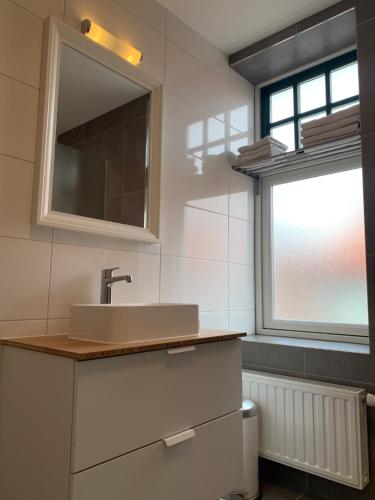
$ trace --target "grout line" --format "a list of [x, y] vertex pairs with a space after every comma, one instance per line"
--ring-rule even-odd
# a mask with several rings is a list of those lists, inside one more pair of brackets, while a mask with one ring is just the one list
[[24, 237], [14, 236], [4, 235], [0, 234], [0, 239], [27, 241], [29, 242], [42, 243], [51, 244], [52, 242], [52, 240], [40, 239], [34, 238], [28, 237], [30, 238]]
[[[162, 300], [162, 247], [163, 243], [161, 239], [162, 233], [162, 225], [164, 224], [164, 220], [162, 220], [162, 214], [164, 203], [164, 199], [163, 178], [165, 174], [162, 161], [160, 172], [160, 184], [159, 188], [160, 192], [159, 209], [159, 242], [160, 246], [159, 257], [159, 273], [158, 286], [159, 302], [163, 301]], [[164, 45], [163, 64], [163, 84], [165, 87], [166, 71], [166, 48], [167, 40], [166, 36], [167, 28], [167, 11], [168, 10], [164, 9], [165, 23]], [[164, 124], [163, 127], [161, 141], [161, 154], [163, 159], [165, 153], [164, 150], [165, 146], [163, 140]], [[165, 89], [164, 87], [163, 96], [163, 102], [165, 98]], [[164, 114], [165, 110], [163, 105], [163, 124], [164, 122]]]
[[297, 370], [291, 369], [289, 370], [285, 369], [281, 369], [273, 367], [253, 364], [254, 363], [250, 363], [242, 362], [242, 370], [256, 371], [260, 371], [262, 373], [268, 373], [271, 375], [282, 375], [296, 378], [304, 381], [303, 373]]
[[349, 387], [360, 388], [361, 385], [375, 387], [375, 385], [373, 381], [356, 380], [341, 378], [330, 377], [325, 375], [308, 372], [305, 374], [305, 378], [312, 381], [317, 382], [324, 382], [329, 383], [335, 385], [343, 385]]
[[[169, 197], [165, 197], [163, 201], [172, 204], [177, 205], [180, 207], [185, 207], [205, 212], [228, 218], [233, 218], [235, 217], [230, 217], [228, 213], [225, 213], [212, 210], [205, 208], [199, 207], [183, 202], [169, 199]], [[244, 220], [244, 222], [250, 222], [245, 220]], [[239, 219], [237, 220], [241, 220], [243, 219]]]
[[[228, 87], [228, 92], [230, 89], [230, 79], [229, 72], [227, 78], [220, 75], [219, 71], [226, 69], [231, 69], [229, 65], [229, 61], [227, 59], [226, 63], [221, 70], [215, 70], [206, 63], [202, 61], [195, 55], [191, 53], [184, 47], [180, 45], [174, 40], [170, 38], [166, 34], [165, 36], [166, 40], [173, 45], [193, 59], [202, 66], [208, 71], [212, 73], [225, 83]], [[245, 94], [245, 92], [238, 90], [239, 93]], [[224, 54], [217, 49], [219, 53]]]
[[9, 2], [10, 3], [19, 8], [27, 13], [32, 15], [40, 20], [44, 21], [44, 17], [40, 16], [31, 10], [28, 9], [22, 5], [13, 0], [8, 0]]
[[33, 160], [29, 160], [12, 155], [6, 153], [0, 152], [0, 156], [3, 156], [9, 158], [14, 159], [28, 163], [29, 163], [33, 166], [35, 165], [35, 161]]
[[200, 207], [195, 206], [188, 203], [174, 200], [167, 197], [164, 198], [164, 201], [175, 204], [181, 206], [190, 208], [203, 211], [206, 212], [227, 217], [230, 219], [234, 219], [235, 220], [244, 222], [248, 224], [255, 224], [255, 220], [246, 219], [230, 215], [229, 214], [229, 196], [233, 193], [228, 193], [228, 213], [225, 213]]
[[[227, 150], [224, 154], [225, 158], [228, 162], [227, 165], [218, 165], [216, 161], [215, 161], [210, 158], [204, 157], [200, 157], [196, 155], [192, 152], [182, 149], [181, 146], [177, 146], [166, 141], [165, 141], [163, 137], [162, 144], [173, 150], [183, 154], [187, 156], [190, 156], [197, 159], [203, 163], [207, 163], [213, 167], [223, 170], [223, 174], [228, 171], [228, 172], [232, 172], [232, 167], [230, 163], [229, 153]], [[220, 157], [223, 158], [222, 154]], [[229, 166], [229, 171], [228, 169]]]
[[[225, 63], [221, 69], [221, 70], [217, 69], [213, 69], [213, 67], [208, 65], [205, 61], [203, 61], [193, 54], [187, 49], [171, 38], [170, 39], [167, 34], [168, 30], [166, 25], [166, 31], [165, 38], [171, 43], [177, 47], [196, 61], [202, 65], [208, 70], [216, 75], [229, 85], [230, 80], [228, 75], [228, 81], [222, 76], [218, 73], [223, 69], [230, 68], [229, 63], [229, 58], [222, 52], [196, 31], [189, 26], [177, 16], [175, 16], [184, 24], [194, 31], [195, 34], [197, 34], [204, 39], [204, 41], [218, 53], [224, 57]], [[170, 14], [174, 15], [173, 13]], [[168, 9], [165, 10], [168, 11]]]
[[2, 71], [0, 71], [0, 75], [16, 82], [22, 85], [24, 85], [34, 90], [39, 93], [39, 87], [35, 87], [35, 86], [30, 84], [15, 77]]
[[[60, 242], [60, 241], [53, 240], [52, 243], [55, 245], [63, 245], [73, 247], [88, 248], [92, 248], [96, 250], [105, 250], [110, 252], [129, 253], [133, 253], [145, 256], [153, 256], [151, 255], [157, 256], [160, 252], [147, 252], [139, 250], [127, 249], [122, 249], [114, 248], [99, 246], [93, 244], [75, 243]], [[155, 243], [156, 245], [160, 245], [160, 243]]]
[[227, 324], [229, 329], [230, 327], [230, 317], [229, 310], [230, 312], [231, 295], [230, 272], [230, 233], [231, 235], [230, 228], [229, 205], [229, 199], [231, 184], [230, 186], [230, 181], [229, 179], [228, 190], [228, 206], [227, 229], [227, 282], [227, 304], [228, 308], [227, 317]]
[[34, 318], [30, 319], [26, 318], [16, 319], [1, 319], [0, 321], [0, 325], [3, 323], [12, 323], [23, 322], [28, 321], [26, 322], [35, 321], [46, 321], [47, 319], [47, 317], [42, 317], [44, 318]]
[[161, 290], [162, 292], [162, 259], [161, 244], [160, 244], [159, 263], [159, 273], [158, 286], [159, 298], [159, 302], [161, 302], [162, 295]]
[[[223, 112], [225, 118], [223, 120], [212, 114], [207, 110], [193, 103], [180, 95], [175, 93], [175, 91], [171, 87], [164, 83], [165, 87], [165, 92], [180, 100], [202, 113], [206, 114], [210, 118], [215, 120], [222, 124], [229, 126], [228, 137], [229, 141], [231, 139], [230, 130], [233, 130], [242, 136], [246, 136], [248, 138], [253, 140], [252, 136], [250, 131], [247, 132], [241, 131], [234, 127], [230, 125], [230, 109]], [[251, 101], [249, 98], [249, 102]]]
[[165, 87], [166, 78], [167, 60], [167, 39], [166, 35], [167, 27], [167, 19], [166, 8], [165, 10], [165, 26], [164, 45], [163, 64], [163, 83]]
[[368, 23], [375, 20], [375, 16], [371, 16], [373, 17], [370, 17], [358, 23], [357, 24], [357, 28], [358, 28], [364, 24]]
[[[201, 113], [203, 113], [208, 117], [215, 120], [221, 124], [226, 125], [228, 124], [228, 118], [223, 120], [222, 120], [216, 116], [212, 115], [210, 112], [203, 108], [194, 104], [190, 101], [180, 95], [175, 93], [175, 91], [171, 90], [171, 87], [166, 84], [165, 85], [165, 92], [182, 101], [197, 110]], [[247, 135], [246, 133], [238, 131], [236, 128], [235, 131], [243, 135]], [[225, 109], [224, 111], [224, 116], [226, 116]], [[231, 127], [229, 128], [233, 128], [235, 127]]]
[[[121, 3], [120, 4], [118, 0], [114, 0], [115, 4], [121, 8], [122, 8], [148, 27], [152, 29], [155, 33], [159, 35], [159, 36], [166, 37], [166, 34], [156, 28], [133, 11]], [[161, 6], [166, 12], [166, 8], [161, 5]]]
[[[52, 241], [51, 243], [50, 256], [49, 267], [48, 286], [48, 290], [47, 311], [47, 318], [46, 331], [46, 335], [48, 334], [49, 320], [50, 307], [51, 297], [51, 282], [52, 266], [53, 250], [54, 246]], [[52, 240], [53, 238], [54, 228], [53, 230], [52, 228]]]
[[[216, 263], [231, 264], [245, 267], [246, 268], [254, 268], [254, 264], [246, 264], [235, 262], [229, 261], [229, 259], [221, 260], [210, 259], [204, 258], [194, 257], [180, 256], [182, 255], [165, 254], [161, 252], [159, 253], [164, 257], [175, 258], [187, 260], [201, 261], [205, 262]], [[253, 309], [252, 307], [248, 310]], [[241, 310], [245, 310], [247, 309], [243, 309]]]

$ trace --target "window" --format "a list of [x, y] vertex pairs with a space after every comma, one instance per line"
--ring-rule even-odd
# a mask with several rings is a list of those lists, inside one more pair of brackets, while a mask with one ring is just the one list
[[360, 157], [333, 161], [332, 162], [264, 176], [260, 181], [260, 194], [257, 198], [257, 333], [298, 337], [347, 341], [367, 343], [368, 324], [362, 174]]
[[300, 145], [300, 128], [302, 123], [336, 112], [359, 102], [357, 51], [353, 51], [279, 81], [261, 89], [262, 137], [269, 135], [274, 137], [287, 145], [289, 150], [299, 149]]

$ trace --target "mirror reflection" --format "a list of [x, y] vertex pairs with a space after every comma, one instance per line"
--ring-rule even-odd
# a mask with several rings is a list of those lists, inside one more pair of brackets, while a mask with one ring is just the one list
[[150, 91], [64, 44], [61, 53], [61, 69], [60, 74], [52, 197], [52, 210], [65, 213], [141, 227], [147, 227], [147, 186]]

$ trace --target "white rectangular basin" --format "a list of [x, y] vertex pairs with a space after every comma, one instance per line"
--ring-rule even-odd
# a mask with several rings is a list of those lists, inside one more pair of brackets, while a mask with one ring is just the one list
[[70, 332], [69, 337], [73, 338], [110, 343], [122, 343], [136, 341], [150, 340], [199, 334], [199, 322], [198, 305], [188, 304], [156, 304], [97, 304], [77, 305], [71, 306]]

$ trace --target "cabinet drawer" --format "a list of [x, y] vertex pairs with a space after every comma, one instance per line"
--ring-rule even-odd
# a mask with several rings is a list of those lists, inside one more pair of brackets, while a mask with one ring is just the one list
[[241, 407], [241, 343], [238, 339], [229, 341], [199, 345], [193, 350], [158, 351], [76, 363], [75, 373], [75, 395], [72, 450], [72, 471], [76, 472], [124, 454], [141, 447], [237, 410]]
[[220, 496], [239, 486], [242, 478], [242, 416], [240, 411], [194, 428], [195, 436], [185, 441], [169, 447], [160, 441], [106, 463], [73, 475], [71, 483], [71, 500], [122, 500], [126, 499], [147, 500], [215, 500]]

